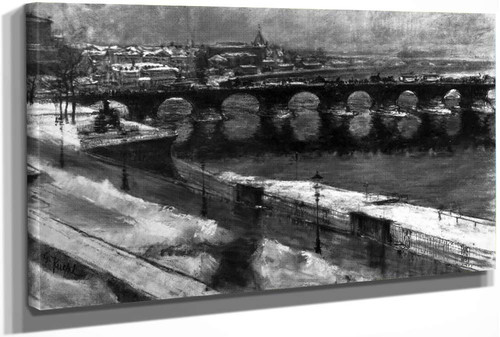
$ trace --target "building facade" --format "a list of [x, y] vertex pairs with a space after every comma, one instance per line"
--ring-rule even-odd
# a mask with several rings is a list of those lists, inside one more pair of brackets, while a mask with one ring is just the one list
[[55, 38], [52, 31], [52, 20], [49, 18], [42, 18], [27, 12], [26, 17], [26, 34], [27, 56], [27, 71], [28, 75], [43, 74], [50, 74], [57, 64], [57, 48], [61, 41]]

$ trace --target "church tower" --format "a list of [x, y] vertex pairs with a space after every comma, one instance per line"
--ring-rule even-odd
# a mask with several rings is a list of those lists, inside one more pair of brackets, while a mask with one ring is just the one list
[[254, 46], [267, 46], [267, 42], [263, 36], [261, 28], [261, 26], [259, 23], [258, 27], [258, 31], [253, 43]]

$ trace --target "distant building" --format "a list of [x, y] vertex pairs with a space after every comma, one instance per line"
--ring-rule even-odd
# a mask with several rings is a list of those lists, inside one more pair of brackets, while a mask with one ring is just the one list
[[228, 61], [228, 66], [232, 68], [239, 67], [237, 66], [244, 65], [255, 65], [259, 64], [259, 58], [255, 54], [244, 52], [240, 52], [238, 53], [225, 53], [221, 55], [224, 58]]
[[302, 60], [301, 65], [304, 69], [320, 69], [322, 66], [322, 64], [318, 62], [307, 62], [303, 61]]
[[152, 87], [162, 85], [172, 84], [177, 78], [179, 71], [178, 69], [157, 63], [138, 63], [134, 65], [130, 64], [112, 64], [112, 74], [110, 81], [121, 87], [132, 88], [142, 87], [140, 88]]
[[114, 56], [113, 63], [137, 63], [142, 62], [142, 54], [136, 51], [120, 51], [122, 52], [118, 52], [114, 53]]
[[253, 45], [256, 46], [267, 46], [268, 44], [267, 40], [264, 38], [262, 32], [261, 27], [262, 26], [258, 25], [258, 32], [254, 40]]
[[182, 47], [176, 47], [171, 49], [170, 48], [171, 56], [169, 65], [178, 69], [184, 76], [189, 77], [194, 77], [196, 69], [195, 68], [195, 58], [194, 56], [198, 50], [195, 48], [186, 49]]
[[235, 72], [235, 75], [239, 76], [244, 75], [250, 75], [257, 74], [258, 72], [258, 68], [254, 65], [240, 65]]
[[[220, 42], [213, 45], [207, 47], [207, 53], [208, 59], [216, 55], [220, 55], [227, 58], [224, 54], [252, 55], [248, 58], [253, 58], [252, 63], [239, 63], [235, 61], [237, 67], [241, 64], [254, 64], [261, 67], [263, 61], [266, 57], [267, 42], [264, 38], [261, 31], [260, 26], [258, 32], [252, 44], [250, 44], [239, 42]], [[228, 59], [228, 60], [231, 65], [231, 60]]]
[[275, 60], [271, 59], [264, 59], [262, 62], [262, 72], [271, 72], [275, 68], [276, 64]]
[[119, 76], [118, 78], [120, 85], [125, 87], [130, 86], [137, 86], [140, 75], [140, 70], [136, 67], [131, 68], [133, 69], [124, 69], [119, 72]]
[[90, 77], [80, 77], [75, 80], [80, 91], [88, 91], [90, 92], [98, 90], [99, 86], [99, 81], [95, 80]]
[[208, 59], [210, 66], [215, 67], [223, 67], [228, 66], [228, 59], [225, 58], [219, 55], [215, 55]]
[[53, 21], [51, 19], [38, 17], [30, 13], [26, 13], [27, 40], [27, 44], [35, 44], [45, 46], [52, 46], [54, 41], [53, 42], [52, 25]]
[[432, 73], [428, 74], [424, 74], [423, 76], [423, 80], [426, 82], [439, 82], [441, 79], [440, 75], [439, 75], [435, 73]]
[[281, 64], [277, 64], [274, 68], [274, 71], [279, 72], [288, 71], [292, 71], [294, 69], [294, 65], [293, 64], [283, 63], [279, 63]]
[[147, 62], [160, 63], [166, 65], [170, 63], [171, 59], [172, 53], [166, 49], [160, 48], [160, 49], [152, 51], [148, 51], [143, 53], [143, 62]]
[[157, 67], [145, 69], [143, 68], [141, 72], [143, 76], [149, 78], [152, 86], [165, 85], [172, 84], [177, 78], [178, 73], [178, 69], [165, 66], [163, 67]]
[[27, 67], [28, 75], [33, 74], [47, 74], [52, 72], [54, 67], [57, 66], [57, 47], [62, 39], [54, 37], [52, 30], [52, 20], [49, 18], [42, 18], [27, 12], [26, 17], [26, 33], [27, 55]]
[[227, 58], [224, 54], [241, 54], [243, 53], [252, 55], [259, 66], [266, 55], [265, 46], [255, 46], [246, 44], [224, 43], [218, 43], [207, 47], [207, 56], [210, 58], [216, 55], [220, 55]]
[[401, 74], [400, 78], [399, 78], [401, 82], [408, 83], [413, 83], [418, 81], [418, 76], [412, 73], [404, 73], [406, 74]]

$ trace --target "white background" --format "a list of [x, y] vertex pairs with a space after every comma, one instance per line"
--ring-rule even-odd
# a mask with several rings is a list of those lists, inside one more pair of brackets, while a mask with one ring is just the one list
[[[41, 314], [26, 307], [25, 257], [25, 182], [24, 149], [26, 145], [24, 129], [24, 63], [23, 48], [24, 38], [22, 2], [2, 2], [2, 88], [1, 153], [0, 178], [2, 229], [0, 234], [2, 275], [0, 282], [2, 333], [40, 331], [39, 336], [173, 336], [370, 336], [498, 336], [500, 298], [497, 272], [376, 283], [241, 296], [226, 296], [214, 298], [62, 311]], [[149, 0], [141, 4], [276, 7], [392, 10], [404, 11], [477, 12], [498, 13], [498, 2], [486, 0], [454, 1], [430, 0], [408, 1], [348, 1], [337, 3], [316, 0], [302, 1], [276, 1], [254, 0], [250, 3], [225, 0], [191, 0], [166, 2]], [[140, 4], [139, 1], [101, 1], [108, 3]]]

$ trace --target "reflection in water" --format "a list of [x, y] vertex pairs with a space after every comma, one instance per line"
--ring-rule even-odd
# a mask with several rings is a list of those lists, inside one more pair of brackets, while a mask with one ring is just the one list
[[279, 135], [279, 129], [274, 122], [272, 117], [260, 116], [260, 121], [259, 126], [255, 134], [254, 133], [254, 138], [259, 142], [265, 145], [269, 145], [276, 144], [280, 142]]
[[308, 92], [302, 92], [293, 96], [289, 103], [289, 108], [293, 113], [293, 117], [290, 122], [291, 128], [293, 129], [295, 138], [300, 141], [309, 141], [317, 139], [320, 126], [320, 119], [319, 114], [317, 111], [320, 100], [316, 95]]
[[188, 156], [193, 157], [193, 156], [199, 158], [201, 154], [205, 159], [212, 153], [223, 153], [229, 149], [228, 144], [228, 140], [223, 131], [224, 129], [224, 125], [223, 121], [216, 121], [214, 122], [192, 122], [192, 131], [183, 145], [184, 147], [189, 149]]
[[441, 116], [436, 116], [436, 120], [438, 124], [438, 127], [443, 130], [450, 136], [456, 136], [460, 132], [461, 126], [461, 119], [459, 115], [455, 114], [447, 117]]
[[[223, 103], [223, 113], [227, 118], [221, 121], [197, 122], [189, 116], [190, 104], [181, 100], [167, 100], [161, 109], [167, 109], [154, 124], [159, 127], [177, 131], [178, 136], [175, 142], [175, 149], [180, 156], [191, 157], [196, 148], [202, 144], [206, 145], [210, 156], [220, 157], [271, 152], [281, 153], [319, 151], [335, 151], [341, 154], [349, 153], [356, 149], [387, 152], [417, 149], [450, 150], [452, 146], [463, 144], [494, 146], [494, 126], [492, 108], [489, 102], [481, 100], [470, 103], [470, 108], [455, 107], [447, 108], [443, 97], [436, 97], [419, 102], [414, 93], [408, 91], [401, 94], [397, 102], [386, 101], [380, 104], [376, 112], [368, 109], [374, 102], [366, 92], [359, 91], [350, 95], [348, 110], [358, 110], [355, 114], [346, 111], [343, 103], [333, 107], [327, 112], [321, 113], [315, 110], [319, 101], [317, 97], [309, 93], [301, 93], [292, 98], [289, 105], [291, 114], [264, 115], [259, 113], [259, 104], [255, 97], [248, 95], [233, 95]], [[448, 96], [458, 98], [452, 89]], [[411, 110], [411, 114], [400, 110], [402, 107]]]
[[300, 141], [311, 141], [317, 139], [318, 135], [318, 131], [320, 126], [321, 121], [319, 115], [316, 111], [306, 110], [300, 110], [295, 113], [295, 117], [290, 121], [291, 126], [293, 129], [296, 139]]
[[369, 112], [365, 112], [353, 117], [350, 122], [350, 125], [349, 130], [354, 137], [358, 138], [362, 138], [368, 136], [372, 126], [372, 117]]
[[249, 113], [245, 111], [233, 111], [225, 116], [229, 119], [224, 122], [224, 133], [226, 137], [230, 140], [242, 140], [251, 138], [256, 132], [259, 125], [259, 117], [257, 114]]
[[246, 94], [236, 94], [227, 98], [222, 105], [222, 111], [226, 118], [227, 119], [224, 124], [224, 135], [230, 140], [241, 140], [251, 138], [255, 133], [258, 127], [259, 121], [258, 112], [259, 114], [259, 101], [253, 96]]
[[399, 132], [402, 138], [407, 139], [407, 140], [413, 138], [416, 134], [420, 126], [421, 122], [420, 118], [416, 116], [412, 115], [408, 115], [406, 118], [402, 118], [398, 121], [397, 126]]
[[190, 118], [183, 118], [183, 119], [171, 122], [170, 127], [173, 131], [177, 131], [178, 135], [176, 139], [176, 143], [183, 143], [187, 141], [191, 135], [193, 131], [193, 124]]

